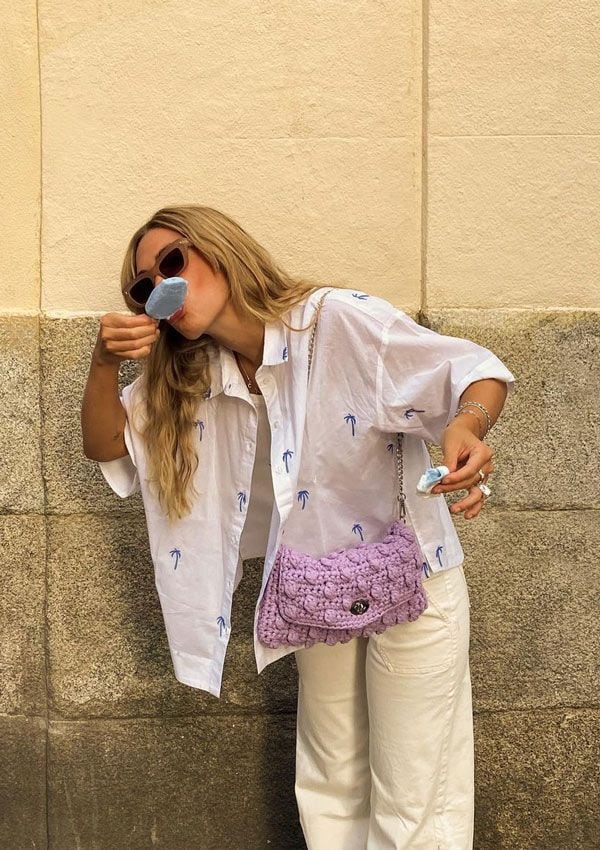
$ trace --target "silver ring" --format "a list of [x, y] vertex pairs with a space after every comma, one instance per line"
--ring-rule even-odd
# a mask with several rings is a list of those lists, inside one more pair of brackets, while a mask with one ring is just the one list
[[480, 489], [484, 496], [484, 498], [486, 498], [490, 496], [492, 491], [491, 490], [489, 486], [483, 483], [478, 483], [480, 484], [475, 485]]
[[485, 477], [485, 473], [480, 469], [478, 472], [478, 473], [480, 477], [480, 481], [483, 481]]

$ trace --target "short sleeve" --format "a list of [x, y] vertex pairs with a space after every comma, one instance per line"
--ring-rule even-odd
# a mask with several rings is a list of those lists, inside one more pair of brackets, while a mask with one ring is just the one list
[[470, 384], [482, 379], [495, 378], [506, 383], [509, 394], [514, 390], [515, 377], [495, 354], [486, 348], [470, 340], [440, 334], [420, 325], [402, 311], [396, 311], [393, 318], [383, 330], [378, 364], [376, 413], [377, 427], [386, 432], [399, 431], [412, 434], [437, 445], [441, 444], [443, 432], [456, 413], [461, 395]]
[[113, 491], [121, 498], [126, 498], [140, 491], [140, 484], [131, 425], [130, 424], [130, 413], [128, 409], [133, 383], [124, 388], [120, 398], [127, 415], [124, 431], [124, 439], [129, 455], [109, 461], [97, 462], [105, 479]]

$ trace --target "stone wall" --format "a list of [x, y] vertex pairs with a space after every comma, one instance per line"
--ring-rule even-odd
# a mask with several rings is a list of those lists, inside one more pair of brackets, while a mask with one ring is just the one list
[[[293, 795], [295, 664], [288, 657], [256, 676], [252, 645], [252, 611], [260, 583], [261, 561], [245, 563], [245, 576], [235, 598], [232, 633], [221, 700], [178, 683], [173, 676], [155, 588], [140, 497], [118, 500], [82, 451], [78, 413], [98, 320], [15, 318], [0, 320], [2, 347], [2, 508], [1, 687], [0, 848], [9, 850], [31, 847], [58, 850], [141, 850], [147, 848], [214, 850], [303, 847]], [[592, 850], [597, 842], [598, 687], [598, 549], [600, 545], [600, 489], [597, 475], [583, 488], [585, 470], [595, 468], [600, 433], [599, 400], [600, 316], [593, 312], [461, 311], [436, 311], [420, 319], [438, 331], [469, 338], [492, 348], [518, 377], [517, 389], [487, 441], [495, 448], [494, 497], [476, 520], [455, 519], [467, 555], [465, 566], [472, 606], [471, 658], [476, 736], [476, 850]], [[130, 362], [122, 368], [121, 383], [130, 383], [139, 365]]]

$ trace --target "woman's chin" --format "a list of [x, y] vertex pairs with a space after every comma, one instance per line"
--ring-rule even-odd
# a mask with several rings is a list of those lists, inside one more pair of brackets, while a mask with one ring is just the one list
[[189, 314], [183, 313], [180, 319], [176, 320], [172, 325], [168, 323], [171, 328], [187, 340], [191, 341], [199, 339], [206, 334], [206, 327], [203, 326], [199, 327], [194, 323], [193, 319]]
[[187, 328], [180, 325], [175, 330], [182, 336], [188, 340], [192, 341], [200, 339], [201, 337], [205, 335], [205, 330], [201, 329]]

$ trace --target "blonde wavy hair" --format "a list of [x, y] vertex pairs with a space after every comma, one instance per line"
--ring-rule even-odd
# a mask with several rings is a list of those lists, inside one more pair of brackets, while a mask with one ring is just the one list
[[[145, 441], [149, 485], [155, 487], [159, 502], [170, 522], [189, 514], [196, 491], [193, 481], [199, 462], [196, 446], [194, 422], [198, 402], [204, 397], [210, 385], [208, 346], [213, 342], [206, 334], [195, 340], [188, 340], [167, 323], [162, 323], [160, 336], [143, 362], [139, 381], [144, 390], [140, 395], [145, 407], [145, 422], [138, 426]], [[136, 275], [135, 255], [139, 242], [150, 229], [160, 227], [172, 229], [188, 239], [216, 274], [221, 272], [227, 281], [232, 302], [239, 314], [251, 316], [266, 323], [281, 320], [290, 330], [300, 331], [308, 328], [291, 328], [283, 318], [292, 306], [322, 285], [309, 280], [292, 277], [277, 265], [266, 250], [234, 220], [216, 209], [197, 205], [179, 205], [160, 208], [133, 235], [126, 250], [121, 272], [121, 289]]]

